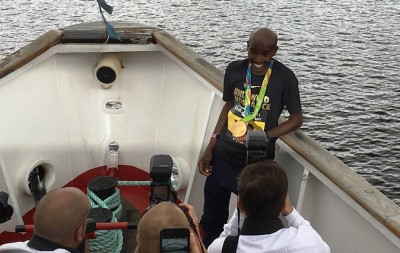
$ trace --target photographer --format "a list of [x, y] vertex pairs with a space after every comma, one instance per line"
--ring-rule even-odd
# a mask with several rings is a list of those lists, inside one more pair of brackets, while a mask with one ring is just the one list
[[0, 252], [47, 252], [70, 253], [79, 253], [77, 249], [85, 239], [86, 223], [90, 207], [87, 197], [81, 190], [71, 187], [66, 187], [47, 193], [39, 202], [33, 217], [34, 223], [34, 230], [32, 238], [29, 241], [6, 244], [0, 246]]
[[288, 197], [288, 183], [286, 174], [276, 162], [270, 161], [263, 161], [256, 163], [247, 165], [240, 174], [238, 178], [238, 207], [240, 211], [236, 210], [228, 223], [224, 225], [224, 229], [220, 236], [210, 245], [208, 249], [210, 253], [231, 252], [259, 252], [266, 253], [270, 252], [279, 253], [309, 253], [311, 252], [326, 253], [330, 252], [329, 246], [325, 243], [317, 232], [312, 228], [311, 224], [300, 215], [293, 207]]
[[142, 217], [139, 222], [137, 230], [137, 247], [134, 253], [149, 253], [160, 252], [160, 241], [163, 239], [159, 236], [161, 231], [166, 228], [185, 228], [190, 230], [190, 252], [196, 253], [207, 252], [201, 241], [198, 237], [199, 233], [198, 228], [198, 220], [193, 207], [185, 203], [181, 203], [180, 206], [186, 208], [196, 228], [196, 232], [191, 228], [189, 219], [177, 204], [167, 201], [163, 201], [151, 207]]
[[207, 252], [199, 237], [200, 233], [198, 227], [198, 219], [193, 207], [185, 203], [177, 204], [176, 192], [172, 186], [171, 182], [171, 178], [173, 163], [171, 156], [167, 155], [155, 155], [151, 157], [150, 168], [150, 174], [151, 180], [149, 201], [151, 205], [145, 210], [138, 224], [136, 241], [137, 241], [136, 253], [173, 252]]

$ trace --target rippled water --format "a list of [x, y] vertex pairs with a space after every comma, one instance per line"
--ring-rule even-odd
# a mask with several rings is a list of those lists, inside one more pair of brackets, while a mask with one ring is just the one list
[[[317, 1], [307, 0], [277, 1], [248, 0], [244, 1], [213, 0], [106, 0], [114, 9], [114, 13], [107, 20], [120, 20], [144, 23], [164, 28], [222, 70], [232, 60], [246, 56], [245, 46], [250, 32], [256, 27], [267, 26], [277, 31], [280, 47], [277, 58], [293, 69], [299, 80], [305, 119], [302, 129], [390, 198], [400, 205], [400, 63], [400, 2], [391, 0], [374, 1], [370, 0], [333, 0]], [[101, 17], [95, 0], [72, 0], [68, 1], [44, 0], [9, 0], [0, 2], [0, 58], [5, 57], [50, 29], [56, 29], [80, 22], [99, 21]]]

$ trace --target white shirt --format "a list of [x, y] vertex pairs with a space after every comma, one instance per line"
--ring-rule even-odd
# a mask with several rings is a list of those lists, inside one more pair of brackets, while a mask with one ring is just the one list
[[39, 251], [31, 248], [27, 246], [27, 243], [30, 241], [26, 241], [24, 242], [19, 242], [4, 244], [0, 246], [0, 253], [3, 252], [7, 252], [13, 253], [11, 252], [20, 253], [26, 252], [39, 253], [51, 253], [49, 252], [56, 253], [69, 253], [71, 252], [61, 248], [51, 251]]
[[[302, 217], [294, 208], [293, 210], [289, 215], [280, 217], [286, 228], [281, 229], [274, 233], [262, 235], [240, 235], [237, 248], [237, 253], [253, 252], [268, 253], [330, 253], [330, 248], [322, 239], [316, 231], [312, 227], [309, 222]], [[230, 235], [237, 235], [238, 216], [237, 209], [228, 223], [224, 225], [224, 230], [218, 238], [209, 246], [208, 251], [210, 253], [218, 253], [222, 252], [222, 248], [226, 237]], [[243, 218], [240, 221], [240, 228], [243, 224]], [[242, 213], [240, 217], [244, 217]]]

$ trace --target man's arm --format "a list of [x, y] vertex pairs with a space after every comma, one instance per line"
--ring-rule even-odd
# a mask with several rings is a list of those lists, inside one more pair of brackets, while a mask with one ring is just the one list
[[[228, 236], [234, 236], [238, 235], [238, 209], [235, 209], [235, 210], [232, 216], [228, 222], [228, 223], [224, 225], [224, 229], [222, 233], [220, 234], [219, 238], [216, 239], [209, 245], [208, 250], [209, 253], [220, 253], [222, 250], [225, 239]], [[240, 213], [240, 222], [239, 227], [243, 227], [243, 222], [245, 217], [243, 213]]]
[[[217, 140], [215, 138], [211, 138], [209, 143], [202, 157], [198, 163], [199, 171], [199, 172], [205, 176], [210, 176], [212, 172], [212, 167], [211, 169], [210, 164], [213, 154], [214, 147], [215, 145]], [[222, 109], [213, 133], [215, 134], [219, 134], [222, 130], [224, 127], [230, 110], [233, 106], [234, 105], [234, 101], [226, 101], [225, 104]]]
[[206, 248], [202, 242], [202, 238], [200, 238], [201, 232], [200, 234], [199, 225], [199, 221], [196, 213], [194, 207], [186, 203], [180, 203], [179, 206], [186, 208], [189, 215], [192, 220], [192, 221], [196, 228], [196, 231], [192, 231], [190, 234], [190, 248], [192, 253], [199, 252], [201, 252], [201, 247], [203, 250], [203, 252], [207, 252]]
[[240, 217], [239, 227], [241, 228], [243, 224], [245, 217], [243, 213], [241, 211], [239, 216], [238, 208], [236, 208], [229, 221], [224, 225], [222, 233], [221, 232], [220, 237], [222, 237], [233, 236], [238, 235], [238, 229], [239, 231], [238, 224], [238, 220]]
[[288, 120], [285, 121], [278, 125], [278, 126], [267, 131], [268, 137], [271, 138], [279, 137], [296, 130], [300, 128], [303, 122], [303, 116], [301, 112], [298, 113], [293, 115], [289, 116]]
[[330, 249], [328, 245], [314, 229], [309, 222], [302, 217], [292, 205], [288, 196], [287, 196], [283, 207], [281, 213], [281, 219], [285, 226], [298, 228], [301, 226], [305, 226], [309, 227], [314, 235], [316, 242], [316, 246], [315, 246], [318, 250], [318, 252], [325, 253], [330, 253]]

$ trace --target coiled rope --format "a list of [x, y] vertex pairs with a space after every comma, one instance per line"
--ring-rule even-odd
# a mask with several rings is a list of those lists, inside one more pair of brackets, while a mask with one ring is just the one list
[[[123, 238], [121, 230], [99, 230], [95, 232], [96, 234], [96, 239], [90, 240], [90, 251], [93, 252], [106, 253], [113, 252], [117, 253], [121, 252], [123, 243]], [[90, 205], [93, 208], [99, 207], [108, 209], [112, 211], [113, 216], [111, 222], [117, 222], [121, 218], [122, 212], [122, 208], [119, 189], [116, 188], [114, 194], [110, 196], [104, 200], [100, 199], [97, 195], [88, 188], [88, 197]]]
[[[90, 251], [93, 252], [106, 253], [113, 252], [117, 253], [121, 252], [123, 244], [123, 238], [121, 230], [97, 230], [96, 233], [96, 239], [90, 240]], [[113, 215], [111, 222], [117, 222], [121, 218], [122, 214], [122, 207], [121, 203], [120, 192], [118, 188], [116, 188], [114, 194], [103, 200], [97, 196], [94, 192], [87, 188], [89, 202], [91, 207], [95, 208], [99, 207], [108, 209], [112, 211]], [[151, 183], [151, 181], [118, 181], [118, 185], [123, 186], [149, 186]], [[174, 188], [179, 183], [175, 180], [172, 180], [171, 183]]]

